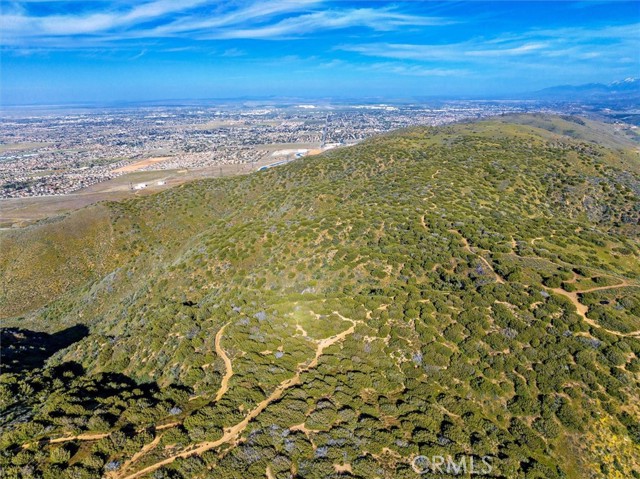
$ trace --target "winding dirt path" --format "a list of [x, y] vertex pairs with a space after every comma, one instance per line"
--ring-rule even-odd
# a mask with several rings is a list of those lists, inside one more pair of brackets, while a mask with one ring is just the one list
[[318, 341], [315, 356], [309, 363], [299, 365], [294, 376], [280, 383], [272, 393], [247, 414], [243, 420], [231, 427], [224, 428], [223, 436], [215, 441], [209, 441], [197, 444], [188, 450], [172, 456], [149, 466], [125, 477], [119, 476], [123, 479], [135, 479], [141, 477], [173, 462], [177, 459], [198, 455], [227, 443], [237, 440], [248, 424], [273, 402], [281, 398], [286, 390], [300, 383], [302, 374], [316, 367], [325, 349], [341, 341], [354, 332], [356, 327], [359, 322], [345, 317], [334, 311], [333, 313], [343, 320], [352, 323], [351, 327], [344, 331], [328, 338]]
[[426, 224], [425, 219], [425, 215], [422, 215], [420, 218], [422, 227], [423, 227], [425, 231], [429, 232], [429, 230]]
[[447, 230], [458, 235], [459, 235], [463, 243], [463, 249], [471, 254], [475, 256], [483, 262], [489, 269], [493, 274], [497, 283], [504, 284], [505, 282], [501, 276], [497, 274], [492, 265], [482, 256], [473, 251], [469, 244], [467, 239], [463, 236], [461, 232], [457, 230]]
[[307, 332], [302, 326], [297, 323], [296, 324], [296, 329], [297, 333], [300, 333], [304, 338], [308, 337], [308, 333]]
[[[121, 474], [129, 468], [133, 464], [137, 461], [143, 456], [147, 453], [156, 448], [162, 438], [162, 434], [160, 434], [155, 437], [153, 441], [143, 446], [143, 448], [132, 456], [129, 460], [125, 461], [118, 472]], [[107, 477], [117, 477], [113, 472]]]
[[217, 355], [223, 359], [225, 366], [225, 375], [224, 375], [219, 389], [216, 395], [215, 400], [216, 402], [221, 399], [228, 389], [228, 385], [229, 381], [233, 375], [232, 364], [230, 359], [224, 350], [221, 346], [221, 341], [224, 330], [227, 327], [228, 323], [220, 328], [215, 337], [215, 350]]
[[[47, 444], [52, 444], [76, 441], [96, 441], [107, 437], [116, 431], [105, 433], [83, 434], [73, 436], [68, 436], [50, 439], [42, 439], [36, 442], [22, 444], [23, 449], [29, 448], [32, 445], [38, 444], [43, 442]], [[158, 431], [174, 427], [181, 424], [181, 422], [173, 422], [162, 425], [139, 429], [137, 432], [141, 432], [145, 430], [154, 429]]]
[[162, 425], [156, 426], [153, 428], [157, 431], [158, 431], [175, 427], [183, 423], [180, 422], [178, 421], [170, 423], [169, 423]]
[[636, 286], [623, 279], [623, 282], [617, 285], [596, 287], [584, 290], [570, 292], [566, 291], [561, 288], [551, 288], [545, 287], [546, 290], [563, 296], [569, 299], [576, 308], [577, 312], [586, 323], [594, 327], [606, 331], [611, 334], [622, 337], [635, 337], [640, 336], [640, 331], [633, 331], [629, 333], [623, 333], [606, 328], [586, 316], [589, 310], [589, 307], [581, 303], [578, 296], [580, 294], [604, 290], [615, 289], [631, 286]]
[[614, 285], [594, 287], [589, 289], [579, 290], [575, 291], [576, 294], [588, 293], [598, 291], [612, 289], [616, 289], [626, 287], [638, 287], [638, 285], [633, 284], [629, 283], [626, 279], [621, 279], [622, 282]]
[[476, 255], [492, 272], [495, 277], [496, 281], [501, 284], [504, 284], [505, 282], [495, 271], [491, 264], [483, 257], [480, 255]]
[[[639, 285], [629, 283], [626, 279], [619, 278], [622, 282], [616, 285], [595, 287], [578, 291], [568, 292], [560, 288], [550, 288], [544, 287], [549, 291], [564, 296], [570, 300], [576, 308], [577, 312], [583, 319], [586, 323], [596, 328], [602, 329], [614, 335], [625, 337], [640, 337], [640, 331], [635, 331], [628, 333], [623, 333], [605, 328], [593, 320], [586, 316], [589, 309], [586, 305], [582, 304], [577, 295], [592, 292], [620, 288], [631, 286], [637, 286]], [[505, 283], [502, 277], [498, 275], [486, 259], [473, 251], [469, 244], [467, 239], [463, 236], [461, 232], [457, 230], [449, 230], [450, 232], [458, 234], [462, 240], [464, 249], [470, 253], [478, 257], [494, 274], [497, 282], [501, 284]], [[535, 241], [543, 238], [540, 237], [531, 239], [531, 244], [534, 245]]]
[[[429, 196], [426, 196], [421, 199], [424, 201], [428, 201], [432, 199], [436, 196], [435, 192], [432, 190], [428, 190]], [[437, 207], [434, 203], [433, 205], [430, 206], [430, 209], [433, 209]]]

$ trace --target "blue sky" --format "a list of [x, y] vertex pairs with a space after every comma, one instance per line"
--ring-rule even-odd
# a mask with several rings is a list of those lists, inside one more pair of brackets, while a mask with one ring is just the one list
[[302, 0], [188, 0], [2, 1], [0, 40], [1, 58], [0, 83], [2, 104], [132, 101], [237, 97], [241, 96], [360, 97], [489, 96], [529, 91], [559, 84], [605, 83], [640, 75], [640, 2], [583, 2], [375, 1], [371, 2]]

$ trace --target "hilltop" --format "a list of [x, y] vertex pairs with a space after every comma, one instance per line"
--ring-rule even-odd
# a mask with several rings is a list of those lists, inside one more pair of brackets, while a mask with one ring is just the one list
[[[4, 327], [2, 347], [11, 354], [0, 381], [1, 466], [9, 477], [168, 477], [415, 477], [416, 457], [488, 458], [494, 478], [631, 477], [640, 464], [640, 361], [640, 164], [636, 139], [604, 125], [578, 118], [530, 115], [431, 128], [410, 128], [248, 176], [195, 181], [156, 194], [118, 202], [104, 202], [18, 230], [0, 232], [0, 315]], [[37, 351], [38, 356], [27, 363], [20, 358]]]

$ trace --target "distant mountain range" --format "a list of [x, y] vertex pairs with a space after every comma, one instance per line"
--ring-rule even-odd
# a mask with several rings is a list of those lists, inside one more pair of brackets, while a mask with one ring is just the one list
[[628, 78], [623, 80], [614, 82], [607, 84], [597, 83], [593, 83], [578, 85], [564, 85], [556, 86], [540, 90], [535, 93], [536, 97], [543, 99], [574, 100], [614, 100], [622, 99], [635, 101], [640, 99], [640, 79], [636, 78]]

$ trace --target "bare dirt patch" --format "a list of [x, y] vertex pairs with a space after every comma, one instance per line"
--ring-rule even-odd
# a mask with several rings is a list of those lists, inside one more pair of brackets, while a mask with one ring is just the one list
[[128, 165], [124, 166], [113, 171], [116, 173], [126, 173], [136, 171], [151, 165], [165, 161], [172, 157], [158, 157], [150, 158]]

